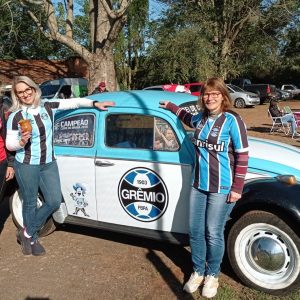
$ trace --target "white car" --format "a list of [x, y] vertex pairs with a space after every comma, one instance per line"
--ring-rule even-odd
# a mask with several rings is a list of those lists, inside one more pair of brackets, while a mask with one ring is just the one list
[[178, 84], [165, 84], [163, 85], [159, 85], [147, 87], [142, 90], [149, 90], [162, 91], [175, 92], [182, 93], [186, 93], [191, 94], [191, 91], [186, 86]]
[[296, 85], [290, 84], [284, 84], [286, 85], [282, 85], [281, 90], [290, 92], [291, 94], [292, 92], [293, 97], [298, 96], [300, 95], [300, 90]]
[[252, 106], [252, 107], [260, 103], [260, 99], [258, 95], [254, 93], [246, 91], [239, 87], [235, 85], [231, 84], [227, 84], [227, 87], [229, 91], [233, 104], [236, 108], [243, 108], [247, 106]]

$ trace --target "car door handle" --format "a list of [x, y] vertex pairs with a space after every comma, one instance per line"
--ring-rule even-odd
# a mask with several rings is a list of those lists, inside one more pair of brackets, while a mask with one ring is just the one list
[[100, 160], [96, 160], [95, 163], [96, 167], [97, 166], [105, 167], [114, 166], [114, 163], [113, 163], [109, 161]]

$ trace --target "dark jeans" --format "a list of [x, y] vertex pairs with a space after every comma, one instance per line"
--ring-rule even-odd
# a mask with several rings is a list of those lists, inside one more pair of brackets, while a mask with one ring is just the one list
[[5, 182], [5, 177], [8, 164], [6, 160], [5, 160], [1, 162], [0, 163], [0, 195], [2, 195], [2, 191], [4, 190]]
[[[32, 236], [33, 241], [37, 239], [38, 235], [37, 234], [40, 229], [45, 223], [47, 219], [53, 212], [59, 208], [62, 199], [60, 182], [58, 169], [56, 161], [42, 165], [32, 165], [20, 163], [15, 160], [15, 173], [17, 181], [19, 185], [20, 191], [23, 201], [23, 222], [27, 233]], [[39, 207], [37, 207], [37, 200], [39, 187], [44, 198], [43, 204]]]

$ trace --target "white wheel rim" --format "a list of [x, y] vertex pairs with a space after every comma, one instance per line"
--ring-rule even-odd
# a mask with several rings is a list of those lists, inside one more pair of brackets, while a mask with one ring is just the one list
[[[17, 222], [20, 227], [24, 227], [23, 224], [22, 207], [22, 200], [19, 191], [16, 191], [13, 196], [12, 203], [12, 209], [15, 220]], [[39, 197], [37, 200], [37, 207], [40, 207], [42, 204], [42, 202]]]
[[[237, 263], [242, 273], [256, 285], [264, 288], [276, 290], [285, 288], [291, 285], [295, 281], [298, 276], [300, 267], [300, 258], [298, 249], [293, 241], [285, 232], [274, 226], [264, 223], [257, 223], [245, 227], [239, 234], [235, 242], [234, 251]], [[252, 255], [254, 245], [264, 241], [268, 240], [273, 247], [280, 251], [281, 259], [281, 263], [274, 270], [265, 268], [256, 263], [258, 259]]]

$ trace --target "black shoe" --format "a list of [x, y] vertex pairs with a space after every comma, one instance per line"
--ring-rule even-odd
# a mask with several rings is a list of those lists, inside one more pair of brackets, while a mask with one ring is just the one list
[[25, 255], [31, 255], [32, 253], [31, 242], [31, 238], [29, 238], [25, 237], [24, 233], [24, 229], [19, 229], [17, 233], [17, 240], [20, 244], [21, 245], [22, 253]]
[[44, 248], [39, 242], [38, 240], [37, 240], [32, 243], [34, 244], [31, 244], [31, 247], [32, 255], [37, 256], [41, 256], [46, 254], [46, 252]]

